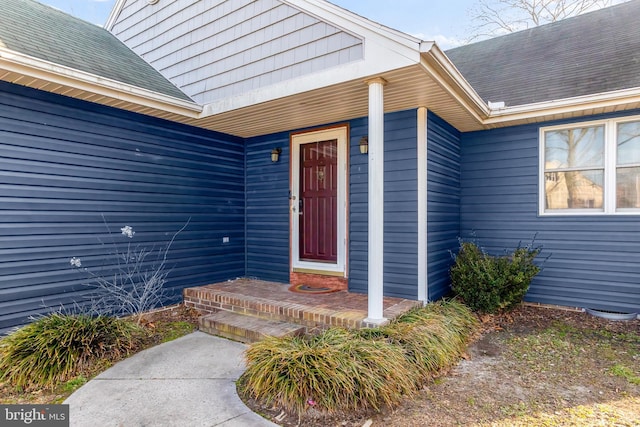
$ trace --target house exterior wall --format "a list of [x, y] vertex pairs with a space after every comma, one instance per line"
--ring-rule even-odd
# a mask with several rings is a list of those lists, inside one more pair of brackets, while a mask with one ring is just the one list
[[[525, 300], [539, 303], [625, 312], [640, 311], [640, 224], [638, 215], [592, 215], [538, 216], [539, 127], [571, 122], [563, 121], [461, 134], [461, 236], [475, 239], [490, 252], [503, 255], [505, 249], [514, 249], [519, 243], [528, 244], [535, 236], [535, 243], [543, 248], [538, 260], [543, 263], [543, 270], [533, 281]], [[573, 122], [621, 116], [613, 115], [587, 117]]]
[[[385, 161], [384, 174], [384, 245], [384, 295], [413, 299], [418, 297], [417, 282], [417, 142], [417, 114], [416, 109], [386, 114], [384, 124], [384, 157]], [[360, 137], [367, 134], [367, 120], [363, 119], [351, 122], [349, 201], [349, 291], [367, 293], [368, 260], [367, 245], [368, 156], [360, 154], [358, 144]]]
[[363, 58], [363, 41], [356, 37], [278, 0], [232, 0], [228, 1], [206, 0], [178, 0], [149, 5], [146, 0], [128, 0], [110, 31], [199, 104], [205, 104], [357, 60]]
[[427, 130], [427, 237], [427, 267], [429, 294], [429, 300], [437, 300], [449, 292], [450, 288], [450, 282], [449, 269], [453, 261], [450, 253], [457, 248], [460, 229], [460, 133], [446, 122], [433, 113], [429, 112]]
[[[119, 233], [120, 226], [131, 225], [136, 233], [130, 244], [159, 248], [190, 219], [189, 224], [172, 245], [167, 263], [169, 302], [177, 300], [183, 287], [205, 284], [244, 275], [244, 145], [241, 139], [21, 87], [2, 82], [0, 86], [0, 324], [0, 330], [26, 322], [28, 317], [73, 302], [85, 302], [87, 276], [71, 268], [70, 257], [80, 257], [84, 267], [99, 267], [113, 248], [110, 242], [128, 240]], [[221, 243], [223, 235], [231, 238], [228, 244]], [[102, 214], [114, 234], [109, 235]]]
[[[247, 139], [247, 276], [282, 282], [289, 282], [289, 207], [288, 194], [290, 186], [289, 178], [289, 132]], [[417, 299], [417, 187], [416, 110], [388, 113], [385, 118], [385, 295]], [[359, 139], [368, 133], [367, 118], [360, 118], [349, 121], [349, 164], [348, 201], [349, 205], [348, 232], [348, 259], [349, 291], [367, 293], [367, 198], [368, 156], [359, 153]], [[279, 162], [272, 164], [269, 153], [275, 146], [283, 149]]]
[[[289, 282], [289, 188], [289, 158], [290, 149], [288, 132], [247, 139], [246, 146], [246, 276], [284, 283]], [[273, 148], [282, 148], [279, 162], [272, 163], [270, 153]]]

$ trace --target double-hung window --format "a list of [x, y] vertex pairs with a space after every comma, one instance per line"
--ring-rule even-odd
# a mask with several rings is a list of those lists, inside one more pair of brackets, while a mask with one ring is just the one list
[[540, 132], [540, 214], [640, 214], [640, 117], [633, 117], [542, 128]]

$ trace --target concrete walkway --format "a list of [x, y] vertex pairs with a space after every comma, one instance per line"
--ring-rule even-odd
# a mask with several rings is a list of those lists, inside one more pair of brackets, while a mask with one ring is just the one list
[[277, 426], [248, 409], [236, 394], [235, 382], [243, 371], [243, 353], [245, 345], [199, 332], [195, 332], [173, 341], [146, 350], [118, 363], [90, 381], [71, 395], [65, 402], [70, 405], [70, 426], [75, 427], [147, 427], [160, 426], [164, 427], [219, 426], [229, 427], [260, 426]]

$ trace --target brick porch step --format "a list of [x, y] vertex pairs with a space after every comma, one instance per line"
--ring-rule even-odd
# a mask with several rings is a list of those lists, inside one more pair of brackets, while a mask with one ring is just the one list
[[[244, 342], [258, 341], [267, 336], [280, 336], [288, 334], [301, 334], [305, 332], [325, 329], [333, 326], [349, 328], [364, 328], [378, 325], [367, 320], [368, 299], [367, 295], [344, 291], [316, 294], [307, 294], [290, 291], [290, 285], [247, 278], [240, 278], [235, 280], [184, 289], [184, 305], [198, 309], [205, 317], [201, 319], [200, 324], [203, 331]], [[383, 297], [383, 303], [385, 322], [394, 318], [423, 303], [418, 301], [388, 297]]]
[[268, 336], [274, 336], [278, 337], [303, 334], [307, 329], [302, 325], [260, 318], [244, 314], [239, 314], [223, 310], [201, 317], [199, 321], [201, 330], [210, 334], [224, 337], [245, 343], [250, 343], [259, 341]]

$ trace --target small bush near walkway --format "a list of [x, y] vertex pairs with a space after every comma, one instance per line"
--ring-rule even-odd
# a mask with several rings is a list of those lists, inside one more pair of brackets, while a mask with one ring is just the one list
[[332, 328], [318, 335], [299, 337], [270, 338], [252, 345], [246, 352], [247, 368], [239, 383], [240, 393], [299, 414], [311, 407], [328, 413], [367, 409], [379, 410], [383, 406], [393, 407], [405, 396], [409, 396], [440, 370], [457, 362], [478, 322], [469, 309], [455, 301], [440, 301], [412, 311], [383, 327], [353, 331], [337, 328]]
[[540, 271], [540, 267], [534, 264], [534, 260], [539, 253], [541, 248], [534, 248], [530, 245], [516, 248], [513, 253], [503, 256], [492, 256], [488, 254], [474, 243], [461, 241], [459, 251], [455, 258], [455, 262], [450, 271], [452, 283], [452, 290], [463, 299], [468, 306], [475, 311], [486, 313], [493, 313], [511, 309], [522, 301], [534, 276]]
[[32, 323], [17, 330], [0, 341], [0, 379], [22, 389], [33, 387], [51, 387], [77, 376], [81, 370], [97, 360], [112, 360], [125, 356], [136, 347], [141, 331], [133, 322], [106, 316], [71, 315], [55, 313], [38, 319]]

